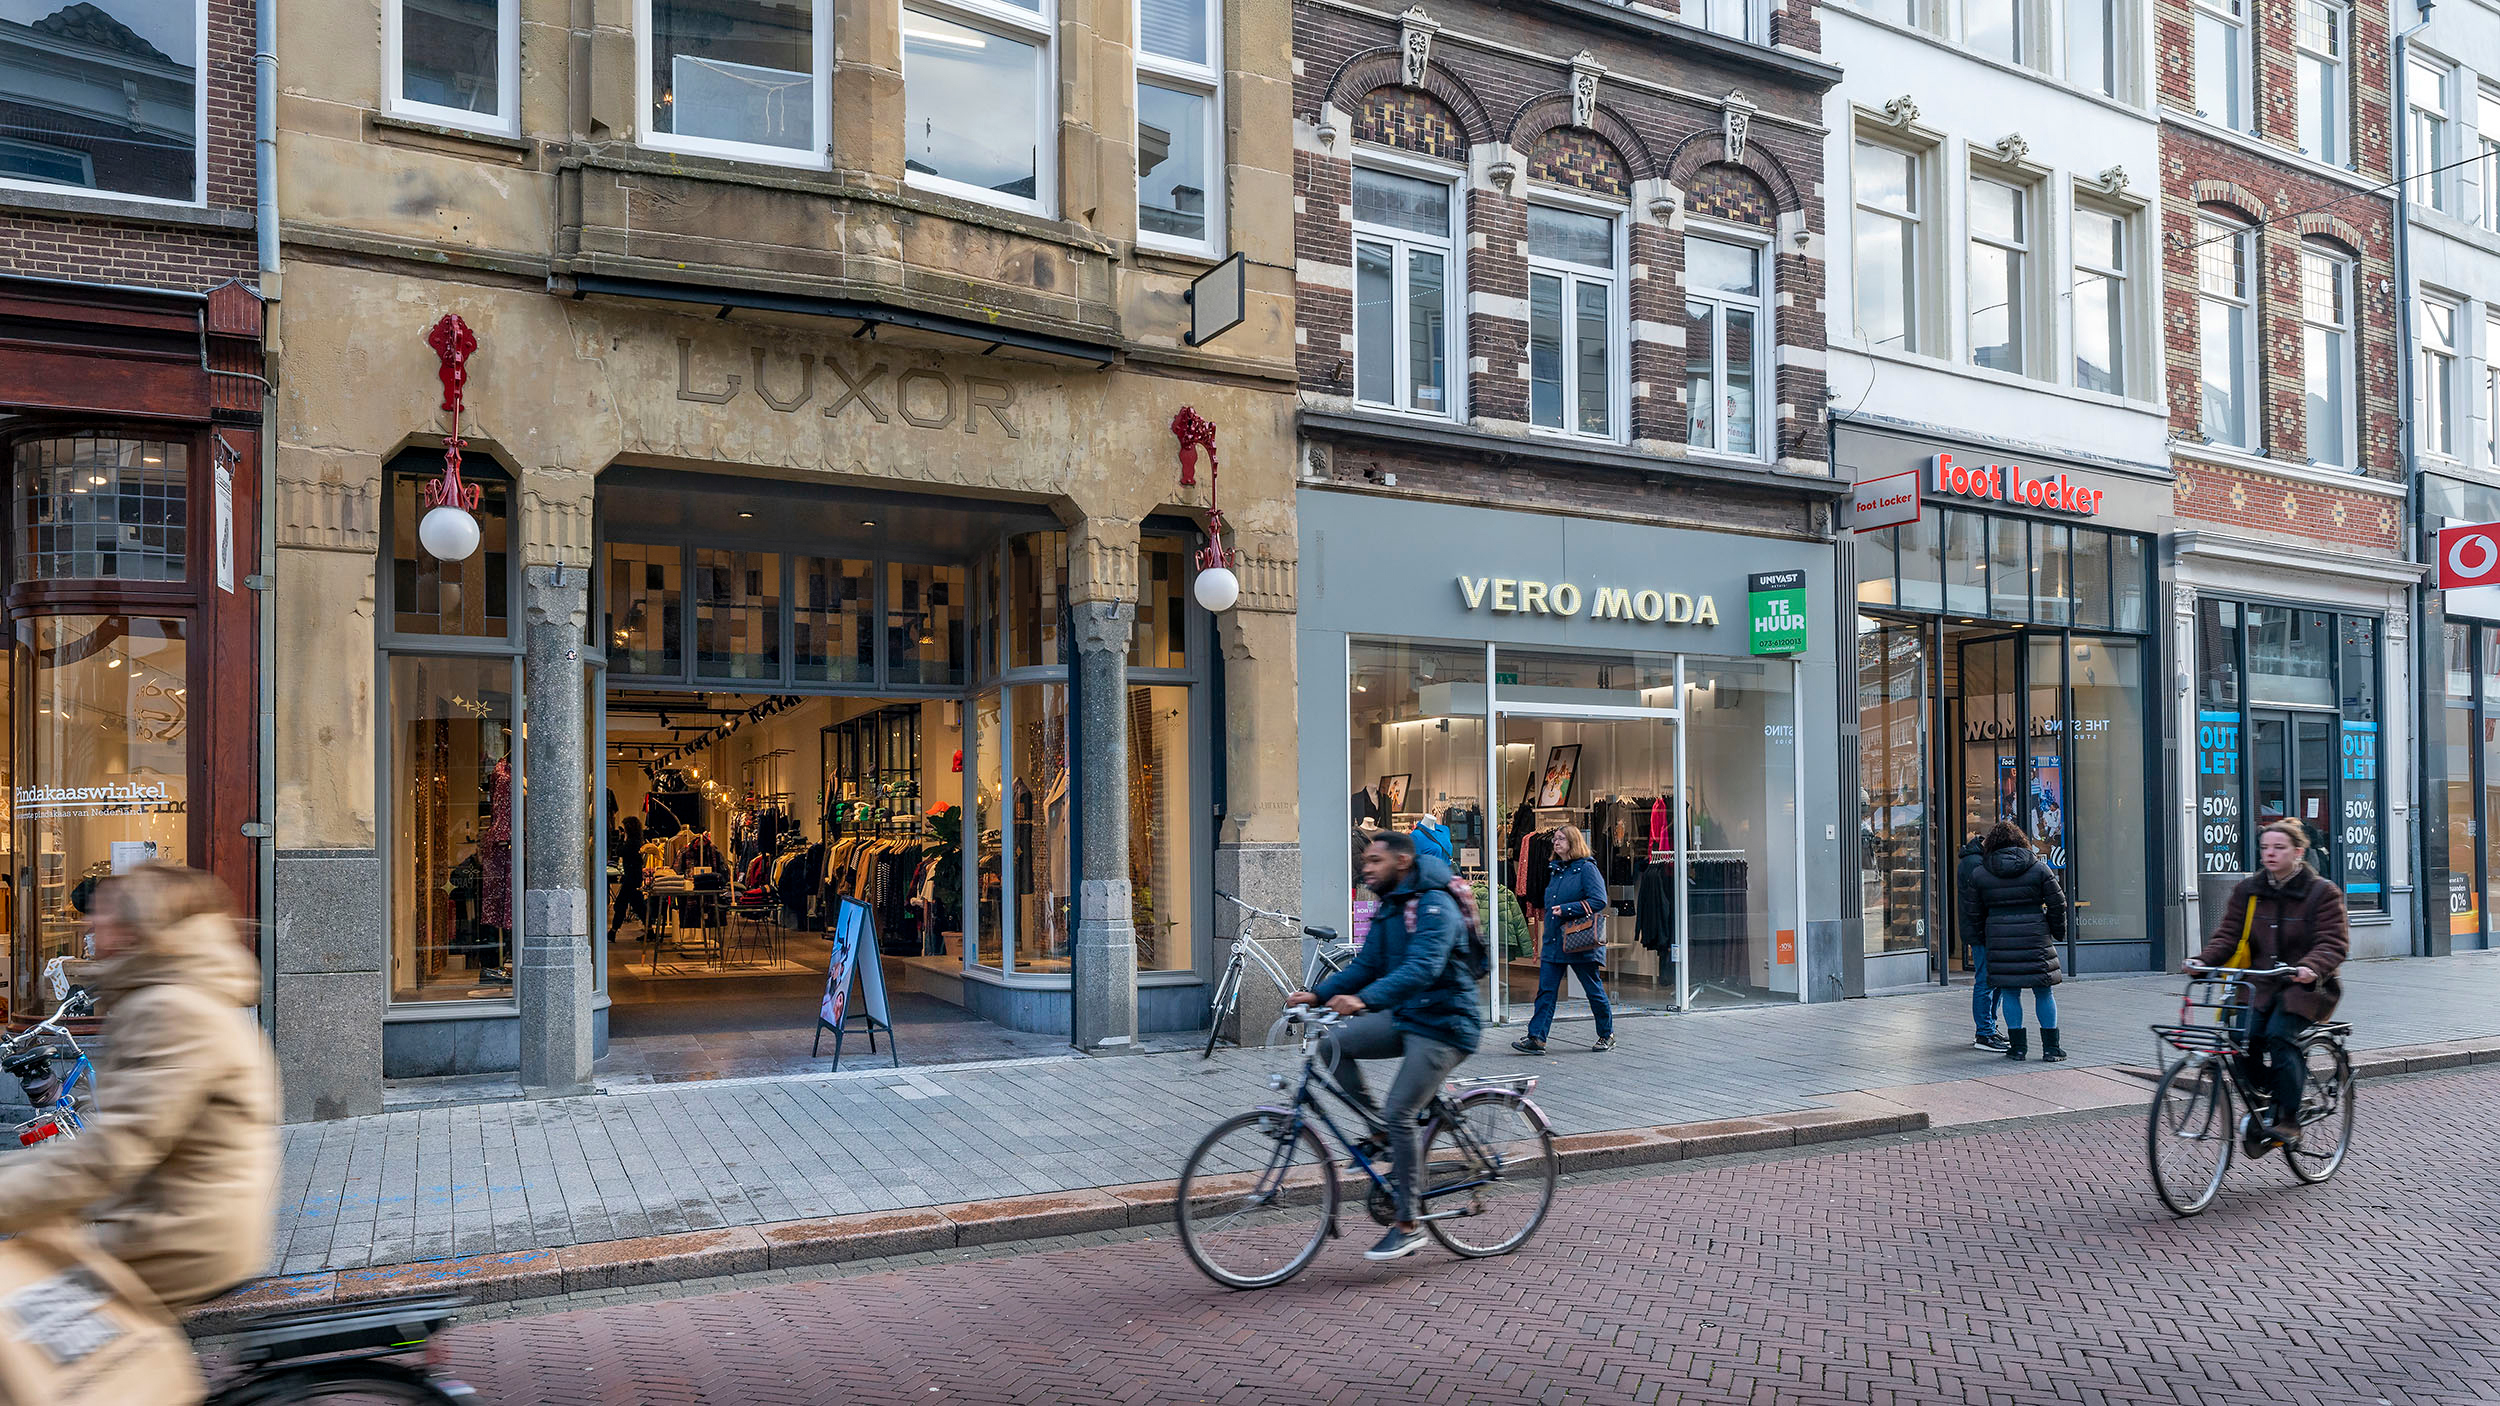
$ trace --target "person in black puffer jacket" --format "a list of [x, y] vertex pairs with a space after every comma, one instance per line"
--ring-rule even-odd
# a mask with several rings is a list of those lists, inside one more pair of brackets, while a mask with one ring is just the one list
[[2043, 1061], [2064, 1060], [2052, 987], [2062, 980], [2056, 947], [2066, 938], [2067, 904], [2059, 881], [2020, 827], [2001, 820], [1983, 840], [1984, 857], [1962, 890], [1961, 902], [1964, 931], [1985, 942], [1989, 983], [1999, 994], [2006, 1025], [2007, 1059], [2024, 1060], [2028, 1041], [2022, 1023], [2020, 992], [2031, 989], [2041, 1028]]

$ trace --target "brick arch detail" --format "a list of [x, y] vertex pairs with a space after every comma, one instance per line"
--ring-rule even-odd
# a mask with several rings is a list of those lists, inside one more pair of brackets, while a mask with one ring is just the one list
[[2301, 216], [2297, 223], [2298, 234], [2323, 239], [2339, 245], [2346, 254], [2355, 258], [2363, 257], [2365, 243], [2361, 234], [2356, 228], [2341, 218], [2326, 213], [2309, 213]]
[[[1329, 81], [1323, 101], [1350, 113], [1358, 113], [1366, 100], [1380, 88], [1400, 88], [1403, 70], [1400, 52], [1392, 46], [1367, 51], [1348, 60]], [[1492, 140], [1493, 124], [1479, 100], [1436, 62], [1427, 65], [1422, 90], [1450, 111], [1466, 143], [1471, 146]]]
[[1747, 141], [1742, 161], [1728, 162], [1723, 134], [1715, 129], [1695, 132], [1680, 142], [1669, 160], [1665, 176], [1680, 189], [1689, 189], [1693, 180], [1706, 167], [1716, 164], [1733, 165], [1750, 173], [1767, 187], [1782, 214], [1801, 211], [1803, 207], [1798, 187], [1784, 165], [1755, 142]]
[[[1524, 156], [1554, 132], [1571, 128], [1572, 102], [1569, 91], [1557, 90], [1528, 99], [1514, 113], [1504, 142]], [[1658, 174], [1656, 162], [1640, 137], [1620, 116], [1601, 102], [1595, 109], [1590, 129], [1610, 147], [1626, 168], [1632, 181], [1651, 179]]]
[[2220, 205], [2234, 212], [2241, 218], [2253, 223], [2267, 219], [2266, 205], [2255, 194], [2236, 182], [2211, 178], [2194, 181], [2191, 191], [2192, 200], [2200, 206]]
[[1722, 161], [1701, 166], [1683, 186], [1686, 212], [1752, 225], [1765, 230], [1776, 230], [1778, 210], [1775, 195], [1768, 183], [1746, 168]]

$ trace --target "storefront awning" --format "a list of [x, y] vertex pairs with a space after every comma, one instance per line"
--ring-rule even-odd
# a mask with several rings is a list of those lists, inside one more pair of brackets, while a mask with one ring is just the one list
[[574, 298], [607, 297], [712, 307], [724, 321], [739, 312], [837, 320], [858, 324], [857, 336], [875, 337], [881, 329], [893, 329], [937, 344], [954, 343], [964, 350], [990, 355], [1006, 350], [1033, 357], [1107, 369], [1116, 357], [1116, 346], [1012, 328], [971, 317], [957, 317], [853, 299], [825, 298], [760, 290], [579, 273], [569, 279]]

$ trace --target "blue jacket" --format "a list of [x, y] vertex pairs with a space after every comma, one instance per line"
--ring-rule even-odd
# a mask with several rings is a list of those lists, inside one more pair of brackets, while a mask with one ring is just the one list
[[1382, 897], [1381, 906], [1353, 963], [1314, 989], [1323, 1002], [1339, 994], [1356, 994], [1368, 1008], [1391, 1011], [1397, 1029], [1473, 1053], [1480, 1042], [1481, 1020], [1473, 979], [1451, 957], [1463, 921], [1455, 900], [1446, 892], [1452, 873], [1439, 858], [1421, 852], [1397, 888]]
[[1566, 865], [1557, 865], [1545, 889], [1544, 925], [1540, 957], [1543, 962], [1604, 961], [1603, 943], [1594, 951], [1567, 955], [1561, 949], [1563, 921], [1606, 908], [1608, 903], [1604, 878], [1592, 860], [1582, 859]]

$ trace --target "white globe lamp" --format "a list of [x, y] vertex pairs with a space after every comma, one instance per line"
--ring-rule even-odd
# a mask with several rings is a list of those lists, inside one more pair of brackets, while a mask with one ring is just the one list
[[464, 561], [478, 550], [481, 539], [481, 530], [474, 516], [464, 508], [444, 503], [429, 510], [420, 522], [418, 531], [421, 545], [431, 554], [444, 562]]
[[1225, 566], [1213, 566], [1201, 570], [1197, 575], [1193, 591], [1196, 600], [1206, 610], [1219, 613], [1230, 609], [1237, 603], [1240, 593], [1240, 585], [1237, 575]]

